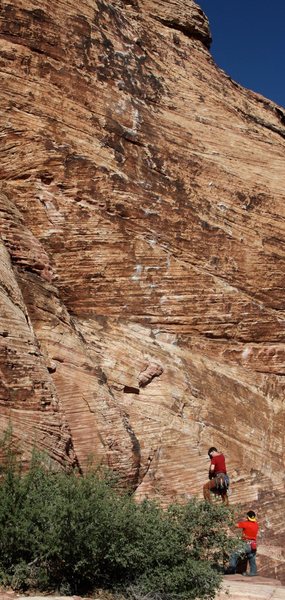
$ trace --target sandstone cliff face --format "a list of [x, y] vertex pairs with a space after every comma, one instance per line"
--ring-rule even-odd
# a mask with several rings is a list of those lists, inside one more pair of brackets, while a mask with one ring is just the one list
[[214, 443], [225, 452], [233, 485], [232, 502], [258, 509], [262, 528], [259, 561], [261, 573], [284, 575], [284, 377], [285, 373], [284, 316], [284, 180], [285, 112], [275, 104], [237, 85], [215, 66], [208, 49], [211, 39], [207, 18], [192, 0], [82, 0], [2, 1], [0, 12], [1, 197], [0, 336], [0, 426], [3, 431], [11, 419], [14, 434], [28, 459], [33, 445], [46, 449], [55, 462], [84, 468], [90, 455], [117, 470], [139, 498], [160, 496], [166, 502], [199, 494], [208, 471], [207, 448]]

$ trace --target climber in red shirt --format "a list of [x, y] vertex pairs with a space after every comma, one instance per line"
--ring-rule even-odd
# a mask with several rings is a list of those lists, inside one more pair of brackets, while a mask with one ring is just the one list
[[231, 555], [229, 562], [229, 567], [226, 571], [226, 574], [234, 574], [236, 571], [239, 559], [245, 556], [250, 566], [250, 573], [244, 572], [242, 575], [257, 576], [256, 557], [257, 542], [256, 542], [259, 526], [256, 519], [256, 515], [254, 511], [250, 510], [247, 513], [247, 521], [239, 521], [236, 526], [242, 530], [242, 534], [243, 546]]
[[208, 451], [208, 455], [210, 459], [209, 480], [203, 487], [203, 493], [205, 501], [211, 502], [211, 492], [221, 495], [222, 500], [225, 505], [229, 504], [228, 496], [227, 492], [229, 484], [229, 479], [227, 473], [225, 459], [224, 455], [218, 451], [216, 447], [211, 447]]

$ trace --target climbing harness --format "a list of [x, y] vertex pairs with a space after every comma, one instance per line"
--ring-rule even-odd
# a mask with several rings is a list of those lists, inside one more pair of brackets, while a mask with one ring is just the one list
[[229, 478], [227, 474], [223, 473], [217, 473], [215, 476], [215, 487], [214, 491], [218, 492], [219, 493], [225, 493], [228, 491], [229, 485]]

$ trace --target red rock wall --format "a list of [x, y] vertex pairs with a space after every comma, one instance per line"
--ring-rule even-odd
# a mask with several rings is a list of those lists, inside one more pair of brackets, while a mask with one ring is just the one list
[[260, 572], [284, 576], [284, 322], [284, 181], [285, 111], [271, 102], [239, 86], [214, 65], [209, 49], [211, 38], [206, 17], [192, 0], [81, 1], [1, 0], [0, 17], [1, 196], [0, 201], [1, 242], [0, 293], [0, 426], [3, 431], [12, 420], [14, 435], [28, 459], [33, 444], [48, 451], [54, 461], [84, 467], [91, 456], [117, 470], [138, 496], [161, 496], [166, 502], [198, 494], [207, 475], [207, 448], [213, 444], [225, 451], [233, 484], [232, 502], [257, 509], [261, 523]]

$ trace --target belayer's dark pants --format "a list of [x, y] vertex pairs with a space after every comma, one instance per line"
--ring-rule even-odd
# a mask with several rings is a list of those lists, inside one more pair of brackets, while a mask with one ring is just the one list
[[249, 575], [254, 576], [257, 574], [256, 557], [256, 550], [251, 550], [250, 544], [246, 543], [245, 542], [244, 547], [244, 548], [236, 552], [235, 552], [231, 555], [229, 563], [230, 571], [234, 573], [236, 572], [238, 561], [241, 557], [245, 555], [249, 563], [250, 568], [250, 572]]

